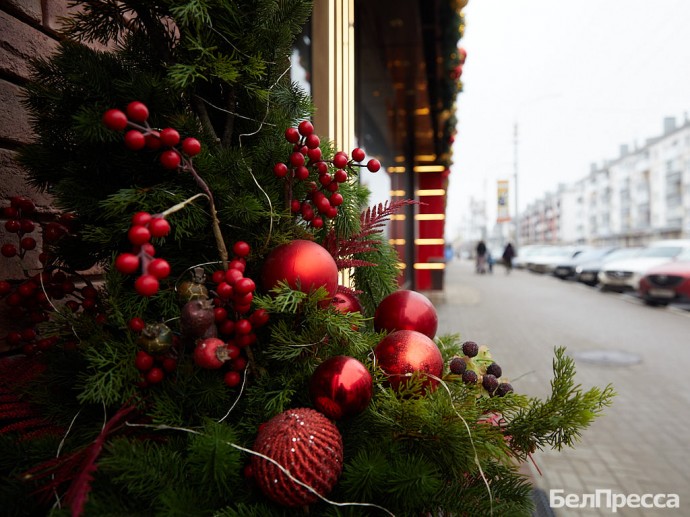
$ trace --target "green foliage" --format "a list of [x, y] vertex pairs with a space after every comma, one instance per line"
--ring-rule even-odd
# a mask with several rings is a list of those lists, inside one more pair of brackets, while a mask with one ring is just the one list
[[[306, 198], [308, 185], [294, 183], [292, 192], [273, 173], [274, 163], [286, 161], [293, 149], [283, 132], [314, 114], [310, 97], [288, 77], [290, 47], [310, 14], [311, 2], [298, 0], [166, 0], [161, 2], [81, 0], [66, 27], [66, 37], [52, 57], [35, 61], [25, 100], [38, 138], [19, 152], [32, 184], [53, 194], [59, 208], [76, 213], [79, 228], [51, 247], [52, 267], [68, 273], [100, 268], [98, 306], [74, 313], [63, 307], [41, 326], [42, 334], [57, 337], [59, 346], [35, 357], [36, 377], [6, 389], [59, 430], [55, 436], [27, 436], [20, 431], [0, 435], [1, 508], [9, 515], [70, 515], [69, 507], [50, 509], [54, 501], [30, 497], [35, 490], [53, 478], [61, 498], [73, 482], [60, 468], [98, 442], [104, 446], [95, 456], [85, 515], [298, 516], [304, 512], [272, 504], [244, 474], [251, 448], [260, 425], [288, 408], [315, 407], [308, 391], [314, 370], [331, 356], [346, 355], [358, 359], [373, 376], [373, 399], [361, 414], [336, 422], [343, 440], [344, 470], [329, 499], [358, 505], [334, 506], [320, 500], [308, 509], [312, 515], [383, 515], [378, 505], [397, 515], [529, 515], [529, 483], [518, 473], [518, 464], [535, 448], [569, 446], [611, 400], [612, 388], [583, 390], [574, 383], [574, 362], [557, 349], [551, 398], [541, 401], [516, 394], [491, 398], [477, 386], [467, 386], [444, 371], [441, 385], [422, 394], [425, 378], [415, 372], [403, 389], [394, 392], [371, 352], [385, 335], [372, 330], [372, 317], [379, 302], [399, 286], [399, 257], [380, 233], [365, 234], [374, 244], [356, 247], [369, 192], [354, 177], [339, 188], [344, 200], [336, 219], [318, 231], [290, 213], [289, 197]], [[271, 316], [267, 325], [254, 329], [257, 343], [242, 348], [242, 384], [229, 389], [223, 377], [240, 362], [231, 361], [217, 370], [199, 368], [194, 361], [195, 340], [182, 332], [180, 286], [200, 267], [210, 276], [224, 267], [220, 240], [229, 250], [239, 240], [251, 245], [243, 273], [258, 285], [249, 313], [230, 314], [231, 319], [250, 318], [254, 310], [263, 309]], [[266, 255], [277, 245], [302, 237], [323, 243], [329, 235], [338, 243], [356, 239], [344, 260], [363, 312], [342, 313], [330, 306], [325, 288], [306, 294], [283, 283], [269, 293], [261, 289], [261, 268]], [[168, 171], [159, 166], [159, 150], [128, 151], [119, 132], [107, 130], [100, 119], [107, 108], [123, 109], [134, 99], [147, 104], [152, 128], [173, 127], [202, 141], [202, 152], [192, 160], [195, 176], [190, 170]], [[134, 212], [165, 213], [173, 229], [167, 237], [153, 239], [156, 255], [169, 261], [173, 272], [154, 297], [141, 297], [134, 290], [135, 275], [123, 275], [112, 267], [117, 255], [134, 250], [126, 235]], [[169, 351], [154, 356], [157, 365], [172, 359], [177, 364], [161, 383], [144, 383], [135, 363], [140, 337], [127, 326], [133, 317], [167, 325], [176, 338]], [[459, 335], [436, 338], [445, 362], [461, 351]], [[135, 407], [125, 421], [109, 427], [112, 417], [129, 405]], [[22, 473], [42, 463], [47, 477], [26, 479]], [[79, 43], [87, 40], [110, 44], [108, 53]], [[0, 420], [15, 423], [11, 407], [1, 406]], [[323, 141], [322, 153], [329, 160], [337, 149]], [[488, 416], [503, 416], [506, 426], [492, 425]], [[212, 299], [218, 286], [207, 279]]]

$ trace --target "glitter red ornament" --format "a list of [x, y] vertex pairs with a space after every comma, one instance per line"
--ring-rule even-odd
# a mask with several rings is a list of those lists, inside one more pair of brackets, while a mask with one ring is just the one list
[[366, 366], [356, 359], [348, 356], [334, 356], [323, 362], [314, 372], [310, 380], [309, 389], [311, 398], [316, 408], [325, 415], [336, 420], [356, 415], [364, 411], [371, 401], [373, 390], [373, 382], [372, 377]]
[[262, 285], [266, 291], [270, 291], [277, 286], [278, 282], [284, 281], [293, 289], [308, 293], [324, 286], [330, 298], [335, 294], [338, 283], [338, 269], [334, 259], [325, 248], [314, 242], [306, 240], [296, 240], [276, 247], [270, 252], [263, 265], [261, 276]]
[[359, 299], [352, 293], [344, 290], [344, 287], [343, 290], [339, 290], [332, 298], [331, 303], [336, 310], [341, 313], [360, 312], [361, 314], [362, 308]]
[[[310, 487], [322, 496], [326, 496], [335, 486], [342, 470], [343, 454], [342, 438], [336, 426], [321, 413], [307, 408], [289, 409], [274, 417], [261, 427], [253, 447], [254, 451], [270, 458], [289, 471], [291, 476]], [[287, 507], [298, 507], [311, 504], [318, 500], [318, 496], [303, 486], [293, 481], [275, 464], [261, 457], [253, 455], [251, 462], [255, 480], [263, 493], [274, 502]]]
[[[426, 335], [413, 330], [400, 330], [391, 333], [383, 339], [379, 343], [374, 349], [374, 354], [379, 367], [387, 374], [390, 385], [395, 391], [399, 391], [407, 382], [413, 373], [428, 374], [440, 378], [443, 370], [443, 357], [436, 343]], [[436, 389], [439, 381], [431, 377], [423, 376], [427, 378], [423, 381], [422, 394]]]
[[379, 303], [374, 315], [374, 327], [376, 331], [415, 330], [433, 339], [436, 333], [438, 325], [438, 316], [435, 308], [429, 299], [421, 293], [409, 290], [400, 290], [390, 294]]

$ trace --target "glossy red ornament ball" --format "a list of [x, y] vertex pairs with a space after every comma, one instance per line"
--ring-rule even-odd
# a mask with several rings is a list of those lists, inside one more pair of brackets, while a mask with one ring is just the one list
[[398, 330], [415, 330], [433, 339], [435, 337], [438, 325], [438, 316], [435, 308], [429, 299], [422, 294], [411, 290], [398, 290], [385, 297], [379, 304], [374, 315], [374, 327], [377, 332], [385, 330], [390, 332]]
[[272, 250], [267, 257], [262, 268], [261, 279], [263, 287], [266, 291], [270, 291], [277, 286], [278, 282], [284, 281], [293, 289], [308, 293], [324, 286], [330, 298], [336, 293], [338, 282], [338, 269], [334, 259], [326, 249], [314, 242], [306, 240], [296, 240], [276, 247]]
[[193, 354], [193, 358], [196, 365], [202, 368], [209, 369], [219, 369], [229, 358], [226, 349], [226, 343], [220, 339], [212, 337], [210, 337], [198, 343], [195, 348]]
[[[387, 375], [391, 387], [397, 391], [406, 384], [413, 373], [418, 372], [432, 375], [440, 379], [443, 369], [443, 357], [438, 347], [434, 341], [425, 335], [413, 330], [399, 330], [387, 335], [374, 349], [374, 354], [378, 365]], [[433, 391], [437, 388], [439, 380], [427, 376], [423, 383], [422, 392]]]
[[348, 356], [334, 356], [323, 362], [314, 372], [310, 380], [309, 389], [310, 395], [316, 409], [328, 417], [336, 420], [356, 415], [365, 410], [371, 401], [373, 390], [373, 382], [372, 377], [366, 366], [356, 359]]
[[[336, 484], [342, 471], [343, 455], [343, 447], [341, 435], [335, 425], [319, 412], [306, 408], [288, 410], [274, 417], [261, 427], [253, 447], [254, 451], [270, 458], [289, 471], [291, 476], [308, 486], [322, 496], [326, 496]], [[295, 508], [312, 504], [319, 499], [317, 495], [288, 477], [276, 464], [256, 455], [252, 455], [251, 463], [255, 481], [263, 493], [273, 501], [286, 507]]]
[[347, 291], [340, 290], [331, 298], [331, 305], [338, 311], [342, 313], [361, 312], [362, 308], [361, 304], [357, 296]]

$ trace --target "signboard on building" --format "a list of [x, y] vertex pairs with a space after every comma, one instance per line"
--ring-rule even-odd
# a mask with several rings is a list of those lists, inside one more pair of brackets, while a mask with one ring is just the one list
[[505, 180], [498, 180], [497, 185], [497, 223], [508, 222], [511, 220], [509, 202], [509, 181]]

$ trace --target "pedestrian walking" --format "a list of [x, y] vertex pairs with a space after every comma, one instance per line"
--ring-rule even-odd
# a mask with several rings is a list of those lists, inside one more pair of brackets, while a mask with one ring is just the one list
[[486, 273], [487, 263], [487, 249], [486, 245], [483, 240], [480, 240], [476, 247], [476, 272], [482, 274]]
[[512, 270], [512, 262], [515, 255], [515, 251], [510, 241], [506, 246], [503, 253], [502, 257], [504, 264], [506, 268], [506, 274], [509, 274]]

